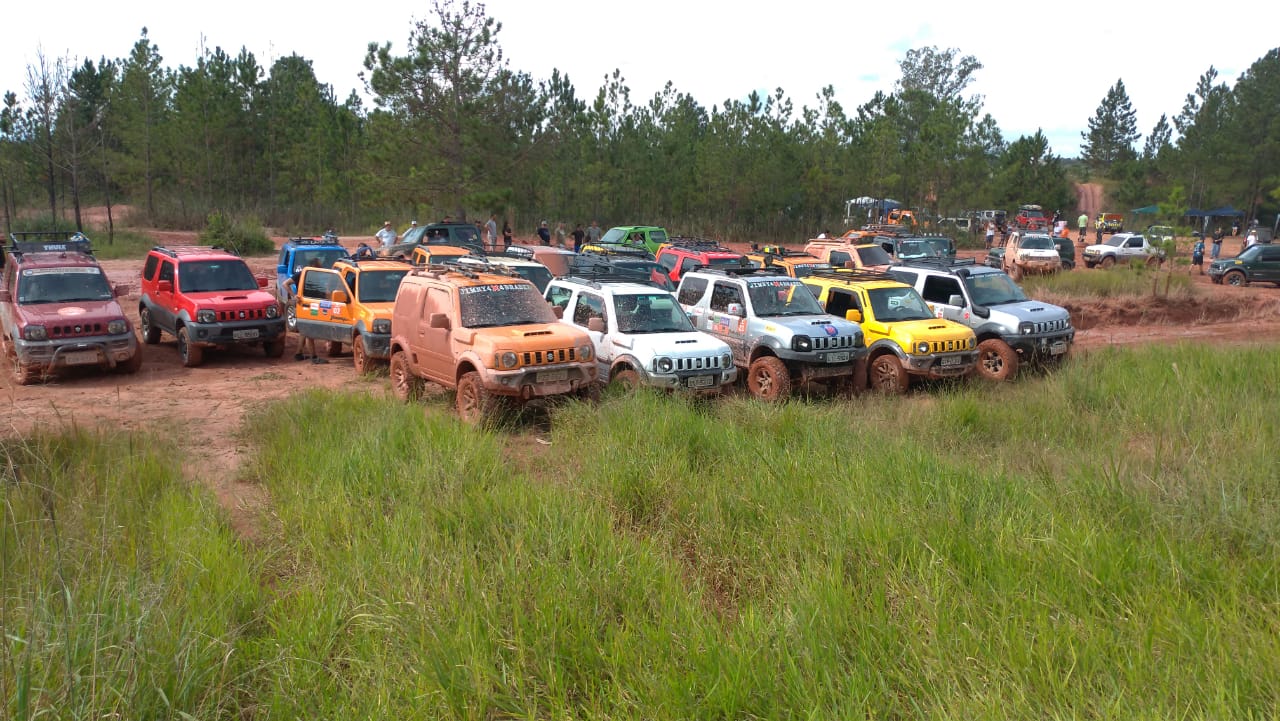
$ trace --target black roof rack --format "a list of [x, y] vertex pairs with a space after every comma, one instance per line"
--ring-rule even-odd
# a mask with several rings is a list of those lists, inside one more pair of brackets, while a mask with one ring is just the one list
[[734, 253], [738, 252], [722, 245], [719, 241], [709, 239], [680, 236], [668, 237], [668, 245], [691, 250]]
[[402, 264], [412, 266], [411, 262], [408, 258], [394, 257], [367, 256], [359, 257], [352, 255], [342, 259], [340, 262], [346, 262], [358, 266], [363, 263], [378, 262], [389, 262]]
[[851, 281], [860, 281], [879, 280], [901, 282], [887, 271], [878, 271], [867, 269], [847, 269], [845, 270], [824, 270], [812, 272], [808, 277], [816, 277], [834, 280]]
[[647, 260], [651, 260], [655, 257], [644, 247], [622, 243], [597, 243], [584, 244], [581, 254], [587, 255], [621, 256], [642, 258]]
[[785, 274], [771, 268], [758, 268], [746, 266], [738, 267], [714, 266], [701, 266], [687, 272], [694, 272], [715, 274], [733, 277], [753, 275], [788, 278], [790, 280], [797, 280]]
[[93, 257], [92, 242], [83, 233], [67, 231], [34, 231], [32, 232], [15, 232], [11, 234], [11, 243], [9, 251], [19, 261], [24, 253], [75, 253]]
[[965, 258], [927, 257], [900, 261], [900, 264], [904, 266], [917, 266], [938, 268], [946, 270], [956, 267], [960, 267], [977, 266], [976, 258]]
[[152, 250], [168, 256], [172, 258], [176, 258], [181, 254], [212, 252], [222, 252], [238, 256], [240, 255], [233, 249], [218, 245], [204, 246], [194, 245], [184, 245], [182, 246], [154, 246]]
[[300, 246], [330, 245], [340, 245], [337, 236], [326, 236], [316, 237], [292, 237], [288, 238], [288, 242]]

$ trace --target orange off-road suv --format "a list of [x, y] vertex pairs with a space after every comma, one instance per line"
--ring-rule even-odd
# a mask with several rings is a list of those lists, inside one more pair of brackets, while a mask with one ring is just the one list
[[532, 399], [573, 393], [592, 398], [598, 393], [593, 343], [584, 331], [559, 322], [553, 310], [531, 282], [493, 267], [476, 271], [458, 267], [433, 266], [412, 271], [400, 283], [392, 314], [390, 373], [394, 394], [403, 401], [419, 398], [426, 380], [456, 391], [456, 405], [460, 418], [469, 423], [492, 421], [503, 398], [518, 405]]

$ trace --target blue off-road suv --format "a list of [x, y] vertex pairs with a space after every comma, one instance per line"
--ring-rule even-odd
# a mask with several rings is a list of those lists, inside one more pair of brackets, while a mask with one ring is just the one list
[[349, 257], [349, 252], [340, 244], [336, 235], [327, 233], [320, 237], [301, 237], [291, 238], [282, 246], [276, 269], [276, 276], [271, 288], [272, 293], [286, 315], [287, 328], [291, 331], [296, 330], [296, 319], [294, 313], [294, 298], [288, 289], [287, 284], [293, 274], [303, 268], [309, 266], [313, 259], [319, 259], [321, 268], [331, 268], [335, 262]]

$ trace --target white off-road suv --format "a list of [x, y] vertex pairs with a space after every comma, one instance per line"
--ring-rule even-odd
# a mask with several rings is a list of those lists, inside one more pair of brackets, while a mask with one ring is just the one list
[[682, 389], [698, 391], [719, 391], [736, 380], [737, 373], [729, 346], [713, 336], [696, 330], [672, 293], [652, 286], [629, 281], [570, 277], [551, 280], [544, 295], [561, 316], [561, 322], [585, 330], [594, 343], [600, 383], [615, 383], [629, 387], [648, 386], [665, 389]]

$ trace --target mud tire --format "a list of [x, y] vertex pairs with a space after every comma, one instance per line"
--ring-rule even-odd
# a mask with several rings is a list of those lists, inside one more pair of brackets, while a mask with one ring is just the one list
[[906, 392], [910, 384], [910, 376], [896, 356], [887, 353], [874, 359], [871, 364], [869, 372], [869, 379], [871, 387], [882, 394], [898, 395]]
[[139, 309], [140, 326], [143, 343], [150, 345], [155, 345], [161, 340], [161, 329], [155, 325], [150, 310], [144, 306]]
[[392, 355], [390, 361], [390, 376], [393, 393], [397, 399], [403, 402], [416, 402], [421, 398], [423, 390], [423, 381], [412, 373], [404, 351], [395, 351]]
[[189, 368], [199, 366], [203, 361], [204, 349], [191, 341], [189, 335], [188, 329], [184, 326], [179, 329], [177, 334], [178, 348], [182, 365]]
[[748, 389], [753, 396], [766, 402], [777, 403], [787, 400], [791, 396], [792, 385], [788, 369], [781, 360], [773, 356], [762, 356], [751, 363], [748, 369], [747, 378]]
[[977, 373], [981, 376], [992, 381], [1001, 382], [1010, 380], [1016, 375], [1019, 365], [1017, 353], [1005, 342], [995, 337], [978, 343], [978, 362], [976, 368]]

